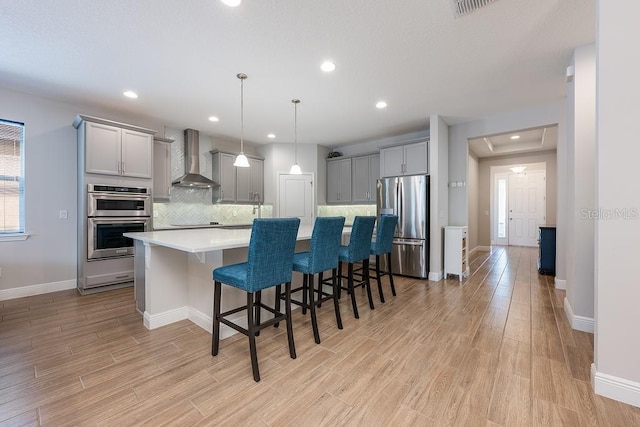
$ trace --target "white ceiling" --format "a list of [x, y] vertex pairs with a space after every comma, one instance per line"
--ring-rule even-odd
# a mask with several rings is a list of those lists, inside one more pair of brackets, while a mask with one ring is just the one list
[[[511, 155], [518, 155], [527, 152], [531, 152], [549, 150], [553, 150], [557, 148], [557, 126], [553, 126], [509, 132], [504, 134], [492, 135], [477, 138], [469, 139], [469, 148], [478, 158], [493, 157]], [[518, 139], [511, 139], [517, 135]]]
[[[465, 17], [455, 18], [450, 0], [244, 0], [239, 8], [229, 8], [217, 0], [115, 0], [101, 1], [71, 0], [0, 0], [0, 85], [73, 102], [90, 103], [160, 119], [169, 126], [196, 129], [214, 136], [237, 138], [240, 132], [240, 88], [236, 73], [245, 72], [245, 139], [257, 143], [293, 141], [293, 98], [302, 99], [298, 109], [298, 142], [337, 146], [427, 129], [429, 114], [440, 114], [451, 124], [551, 102], [565, 97], [565, 70], [574, 47], [595, 41], [595, 0], [499, 0]], [[334, 60], [338, 68], [329, 75], [318, 68], [325, 58]], [[124, 90], [138, 91], [137, 101], [122, 97]], [[389, 107], [378, 111], [373, 105], [383, 98]], [[217, 124], [207, 121], [212, 114], [221, 118]], [[265, 138], [270, 131], [277, 135], [275, 141]]]

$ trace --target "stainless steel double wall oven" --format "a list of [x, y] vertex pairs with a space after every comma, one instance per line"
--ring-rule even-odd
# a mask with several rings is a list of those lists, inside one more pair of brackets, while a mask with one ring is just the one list
[[87, 184], [83, 199], [82, 225], [78, 239], [79, 250], [78, 277], [78, 289], [84, 294], [133, 285], [134, 253], [134, 240], [122, 236], [126, 232], [143, 232], [151, 229], [151, 216], [152, 206], [150, 188], [104, 184]]
[[133, 240], [122, 236], [128, 232], [141, 232], [146, 231], [150, 228], [151, 206], [151, 199], [148, 187], [124, 187], [89, 184], [87, 200], [87, 259], [92, 260], [133, 255]]

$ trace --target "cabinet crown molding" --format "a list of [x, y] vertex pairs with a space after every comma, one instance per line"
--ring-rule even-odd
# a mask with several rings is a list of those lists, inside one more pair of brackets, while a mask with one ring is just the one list
[[95, 117], [81, 114], [78, 114], [72, 124], [74, 128], [78, 129], [84, 120], [85, 121], [107, 125], [113, 126], [117, 127], [136, 131], [153, 135], [158, 132], [155, 130], [149, 129], [133, 125]]

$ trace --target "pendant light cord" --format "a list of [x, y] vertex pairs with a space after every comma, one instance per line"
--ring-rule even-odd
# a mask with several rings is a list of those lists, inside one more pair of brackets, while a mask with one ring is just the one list
[[244, 78], [240, 78], [241, 82], [241, 153], [243, 153], [243, 131], [244, 127], [243, 122], [243, 112], [244, 108], [243, 107], [243, 98], [244, 100], [243, 92]]
[[297, 164], [297, 102], [294, 102], [294, 163]]

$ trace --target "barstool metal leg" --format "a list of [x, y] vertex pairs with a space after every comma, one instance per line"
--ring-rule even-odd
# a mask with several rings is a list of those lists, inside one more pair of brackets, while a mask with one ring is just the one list
[[303, 297], [302, 304], [302, 310], [301, 310], [303, 315], [306, 315], [307, 309], [307, 296], [309, 283], [308, 282], [308, 276], [307, 274], [303, 274], [303, 278], [302, 299]]
[[353, 280], [354, 280], [353, 275], [353, 263], [349, 263], [348, 266], [348, 292], [351, 296], [352, 306], [355, 318], [359, 320], [359, 317], [356, 300], [355, 295]]
[[381, 303], [385, 303], [381, 280], [380, 265], [379, 267], [380, 261], [380, 256], [376, 254], [376, 263], [375, 267], [376, 273], [377, 284], [379, 292], [379, 295]]
[[393, 275], [392, 270], [391, 253], [388, 253], [387, 255], [388, 273], [390, 281], [390, 284], [393, 296], [396, 296], [396, 288], [395, 290]]
[[[281, 290], [281, 285], [276, 285], [275, 290], [275, 296], [274, 309], [276, 312], [280, 312], [280, 308]], [[273, 326], [275, 327], [273, 328], [278, 328], [279, 326], [279, 322], [275, 322]], [[277, 315], [278, 314], [274, 314], [274, 319]]]
[[289, 347], [290, 355], [292, 359], [296, 359], [296, 354], [294, 341], [292, 324], [291, 307], [291, 282], [287, 282], [285, 285], [285, 293], [286, 291], [285, 300], [285, 307], [287, 330], [287, 335]]
[[217, 281], [214, 281], [214, 296], [213, 319], [213, 324], [212, 347], [212, 355], [215, 356], [217, 355], [219, 350], [220, 332], [220, 318], [221, 296], [221, 282]]
[[374, 309], [373, 299], [372, 297], [370, 281], [369, 270], [369, 260], [368, 258], [364, 260], [363, 261], [363, 280], [365, 280], [365, 283], [370, 309]]
[[[254, 317], [256, 326], [258, 327], [260, 326], [261, 322], [261, 306], [260, 308], [261, 300], [261, 291], [257, 291], [255, 294], [255, 301], [254, 308], [255, 312]], [[256, 336], [260, 336], [260, 329], [258, 328], [256, 331]]]
[[260, 379], [258, 364], [256, 345], [256, 332], [254, 320], [254, 307], [253, 294], [248, 292], [247, 293], [247, 307], [248, 335], [249, 341], [251, 362], [254, 380], [259, 383]]
[[321, 341], [320, 340], [317, 321], [316, 310], [316, 306], [314, 296], [315, 290], [314, 279], [314, 275], [304, 275], [309, 277], [307, 282], [308, 286], [307, 288], [309, 296], [309, 306], [311, 314], [312, 327], [315, 341], [318, 345]]
[[338, 284], [337, 269], [334, 268], [332, 271], [333, 276], [332, 279], [333, 294], [334, 308], [336, 317], [337, 325], [339, 329], [343, 329], [340, 311], [339, 306], [338, 295], [338, 291], [339, 287]]

